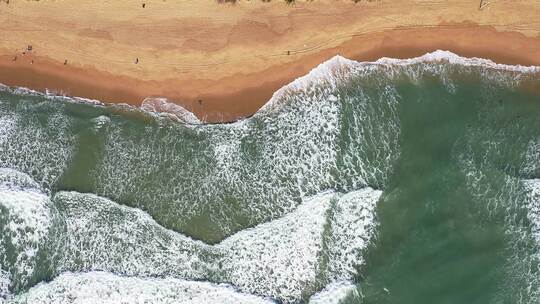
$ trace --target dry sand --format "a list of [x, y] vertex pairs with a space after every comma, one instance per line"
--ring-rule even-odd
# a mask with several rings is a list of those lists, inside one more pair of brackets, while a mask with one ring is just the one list
[[[337, 54], [362, 61], [388, 57], [404, 58], [418, 56], [437, 49], [449, 50], [463, 56], [488, 58], [499, 63], [530, 65], [540, 65], [540, 2], [536, 0], [485, 0], [482, 9], [478, 0], [385, 0], [355, 3], [350, 0], [331, 0], [297, 1], [293, 6], [277, 0], [267, 3], [257, 0], [239, 1], [235, 4], [222, 4], [207, 0], [187, 1], [158, 0], [146, 1], [105, 1], [97, 0], [53, 1], [0, 0], [0, 83], [42, 90], [47, 89], [68, 95], [97, 99], [104, 102], [123, 102], [138, 106], [145, 97], [156, 96], [164, 97], [185, 107], [207, 121], [228, 121], [251, 115], [271, 97], [272, 93], [295, 78], [304, 74], [323, 61]], [[30, 44], [33, 51], [25, 51]]]

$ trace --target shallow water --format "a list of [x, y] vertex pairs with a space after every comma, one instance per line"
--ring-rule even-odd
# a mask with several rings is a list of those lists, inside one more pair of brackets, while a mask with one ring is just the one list
[[[540, 300], [538, 280], [540, 225], [540, 97], [527, 89], [540, 86], [540, 69], [495, 65], [487, 61], [461, 58], [447, 52], [438, 52], [413, 60], [381, 60], [376, 63], [358, 63], [337, 56], [276, 93], [270, 102], [251, 118], [231, 124], [203, 125], [183, 110], [176, 107], [177, 117], [120, 106], [100, 106], [8, 87], [0, 90], [0, 193], [0, 300], [16, 303], [69, 303], [75, 300], [115, 303], [120, 299], [145, 299], [159, 303], [181, 302], [236, 303], [535, 303]], [[150, 99], [144, 109], [152, 110]]]

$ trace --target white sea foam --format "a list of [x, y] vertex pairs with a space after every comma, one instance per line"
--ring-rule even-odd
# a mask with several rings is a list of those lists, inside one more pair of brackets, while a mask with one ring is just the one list
[[1, 268], [0, 269], [0, 303], [5, 303], [2, 301], [4, 301], [10, 296], [10, 292], [9, 288], [11, 284], [10, 277], [10, 273], [9, 273]]
[[[356, 267], [362, 265], [361, 251], [365, 249], [373, 235], [375, 222], [374, 215], [375, 204], [382, 192], [367, 188], [343, 196], [332, 193], [324, 193], [305, 201], [294, 211], [279, 219], [244, 230], [228, 238], [217, 246], [227, 251], [227, 256], [222, 262], [226, 280], [246, 292], [270, 296], [286, 302], [294, 302], [316, 291], [323, 277], [330, 282], [355, 279]], [[321, 259], [326, 255], [329, 259], [327, 267], [322, 269]]]
[[49, 100], [60, 100], [64, 102], [97, 105], [104, 105], [104, 103], [98, 100], [87, 98], [73, 96], [69, 96], [60, 91], [45, 89], [45, 92], [41, 92], [24, 87], [13, 87], [0, 84], [0, 91], [12, 92], [18, 95], [29, 96], [37, 96], [45, 98]]
[[[54, 205], [62, 220], [49, 249], [54, 257], [56, 272], [73, 271], [106, 271], [139, 277], [158, 276], [173, 276], [177, 278], [207, 280], [232, 284], [244, 292], [275, 298], [285, 302], [296, 302], [316, 292], [322, 283], [354, 279], [356, 268], [362, 264], [360, 253], [364, 250], [373, 234], [374, 220], [374, 206], [381, 192], [367, 188], [343, 196], [335, 193], [323, 193], [305, 201], [294, 211], [281, 218], [239, 232], [216, 245], [208, 245], [162, 227], [141, 210], [120, 205], [95, 195], [70, 192], [59, 192], [53, 199]], [[325, 255], [330, 258], [328, 266], [322, 267], [321, 261]]]
[[53, 199], [55, 205], [61, 214], [65, 226], [59, 228], [56, 247], [57, 255], [56, 271], [75, 270], [81, 271], [102, 270], [126, 275], [149, 276], [159, 276], [172, 275], [178, 277], [194, 279], [203, 279], [209, 272], [207, 262], [203, 257], [210, 258], [216, 250], [201, 242], [164, 228], [158, 224], [146, 213], [138, 209], [120, 205], [109, 200], [92, 194], [83, 194], [75, 192], [59, 192]]
[[[507, 273], [505, 285], [505, 289], [512, 289], [515, 295], [519, 295], [521, 303], [537, 303], [540, 298], [537, 268], [540, 258], [538, 249], [540, 244], [540, 204], [534, 201], [534, 181], [530, 180], [524, 181], [518, 177], [507, 174], [513, 172], [512, 167], [517, 164], [522, 174], [528, 176], [533, 173], [536, 163], [531, 154], [534, 146], [534, 141], [529, 141], [528, 148], [520, 153], [519, 162], [505, 161], [501, 162], [502, 158], [511, 152], [510, 159], [516, 156], [513, 151], [518, 147], [522, 149], [527, 142], [520, 142], [527, 138], [519, 137], [517, 133], [513, 133], [512, 127], [495, 128], [490, 116], [486, 115], [494, 112], [480, 110], [480, 128], [469, 128], [461, 142], [457, 142], [454, 149], [457, 153], [456, 158], [466, 179], [466, 185], [476, 204], [485, 209], [490, 219], [499, 221], [508, 237], [508, 245], [512, 252], [507, 260]], [[511, 134], [516, 134], [515, 146], [509, 146], [505, 143], [508, 136], [512, 138]], [[522, 131], [517, 128], [520, 135]]]
[[526, 281], [529, 285], [525, 287], [526, 293], [531, 303], [536, 303], [540, 302], [540, 283], [537, 270], [540, 262], [540, 179], [530, 179], [528, 180], [523, 180], [526, 193], [526, 202], [527, 217], [530, 223], [530, 231], [526, 231], [532, 235], [536, 249], [532, 256], [526, 256], [525, 261], [519, 260], [526, 265], [520, 275], [525, 277]]
[[[528, 192], [527, 194], [528, 200], [528, 217], [532, 224], [532, 232], [537, 244], [540, 248], [540, 179], [532, 179], [530, 180], [525, 180], [524, 183], [525, 187]], [[540, 249], [539, 250], [538, 254], [540, 258]]]
[[[315, 87], [323, 85], [330, 88], [334, 87], [345, 79], [350, 79], [350, 75], [361, 74], [381, 68], [385, 68], [386, 73], [385, 77], [392, 77], [397, 71], [393, 68], [400, 67], [407, 68], [419, 64], [424, 64], [418, 68], [399, 70], [408, 74], [413, 79], [419, 79], [424, 70], [436, 72], [441, 75], [447, 70], [447, 66], [433, 66], [433, 64], [442, 63], [447, 63], [464, 67], [479, 67], [495, 71], [508, 71], [529, 74], [533, 74], [540, 73], [540, 66], [529, 66], [498, 64], [488, 59], [462, 57], [449, 51], [437, 50], [419, 57], [407, 59], [399, 59], [383, 57], [373, 62], [359, 62], [337, 55], [326, 61], [320, 64], [305, 75], [298, 78], [276, 91], [268, 102], [259, 109], [258, 113], [262, 113], [270, 111], [275, 111], [283, 99], [287, 96], [296, 91], [302, 91], [311, 90]], [[446, 83], [451, 92], [454, 86], [445, 75], [442, 80]], [[515, 75], [513, 80], [518, 81], [519, 76]], [[495, 75], [498, 77], [503, 75]]]
[[38, 184], [28, 175], [20, 172], [16, 170], [8, 168], [0, 168], [0, 189], [5, 190], [32, 190], [35, 192], [40, 192], [40, 188]]
[[96, 133], [98, 133], [102, 131], [102, 129], [103, 129], [110, 125], [111, 121], [111, 120], [109, 117], [102, 115], [92, 119], [93, 124], [93, 131]]
[[540, 136], [535, 139], [530, 140], [527, 146], [527, 150], [525, 153], [525, 158], [523, 162], [521, 170], [521, 174], [528, 176], [533, 176], [540, 175]]
[[270, 296], [285, 301], [298, 301], [306, 292], [315, 291], [316, 277], [320, 267], [318, 261], [321, 252], [326, 213], [331, 204], [331, 200], [335, 198], [335, 194], [327, 193], [316, 197], [299, 206], [295, 211], [271, 222], [262, 224], [254, 228], [244, 230], [224, 240], [218, 246], [228, 252], [222, 263], [222, 268], [225, 273], [225, 277], [233, 284], [246, 292]]
[[201, 124], [201, 122], [194, 114], [183, 107], [177, 104], [170, 102], [164, 98], [147, 98], [142, 101], [141, 108], [146, 111], [158, 113], [169, 114], [184, 123], [189, 124]]
[[[71, 132], [72, 123], [72, 119], [58, 112], [47, 116], [43, 115], [40, 118], [40, 104], [35, 105], [37, 111], [31, 112], [27, 115], [18, 115], [15, 120], [8, 118], [12, 122], [8, 135], [0, 139], [0, 167], [13, 168], [31, 175], [33, 179], [37, 180], [45, 192], [49, 192], [52, 186], [58, 179], [68, 164], [74, 152], [75, 138]], [[22, 103], [18, 105], [22, 111], [26, 111], [29, 106]], [[16, 114], [19, 109], [15, 110]]]
[[[418, 63], [441, 62], [447, 62], [451, 64], [455, 64], [465, 66], [470, 66], [485, 67], [500, 70], [516, 71], [524, 73], [536, 73], [540, 72], [540, 66], [528, 66], [514, 65], [498, 64], [488, 59], [472, 57], [473, 58], [462, 57], [449, 51], [437, 50], [419, 57], [406, 59], [398, 59], [385, 57], [377, 60], [373, 63], [389, 65], [409, 65]], [[368, 62], [363, 64], [369, 64]]]
[[13, 133], [17, 126], [18, 120], [16, 116], [14, 115], [1, 115], [3, 113], [0, 113], [0, 152], [1, 154], [3, 152], [2, 145]]
[[257, 113], [262, 113], [270, 111], [276, 111], [277, 107], [282, 103], [282, 100], [299, 91], [303, 91], [310, 95], [314, 89], [323, 87], [330, 93], [326, 95], [329, 102], [337, 102], [337, 97], [331, 93], [339, 83], [339, 80], [347, 75], [351, 69], [357, 62], [345, 58], [338, 55], [320, 64], [305, 75], [294, 80], [274, 93], [270, 100], [263, 105], [258, 111]]
[[358, 290], [356, 285], [349, 281], [340, 281], [338, 282], [332, 283], [327, 286], [322, 290], [311, 297], [308, 304], [345, 304], [344, 300], [357, 299], [359, 298]]
[[[184, 278], [207, 279], [233, 283], [246, 292], [275, 297], [286, 302], [295, 302], [321, 288], [320, 276], [331, 281], [352, 279], [363, 262], [361, 254], [371, 239], [375, 223], [374, 208], [381, 191], [367, 189], [342, 196], [328, 193], [311, 199], [305, 198], [334, 186], [338, 150], [348, 148], [340, 146], [336, 139], [340, 133], [340, 101], [343, 97], [335, 87], [351, 74], [385, 68], [443, 61], [468, 66], [481, 66], [495, 69], [537, 72], [538, 68], [508, 67], [473, 58], [461, 62], [462, 57], [446, 52], [437, 52], [414, 59], [408, 60], [383, 59], [372, 63], [357, 63], [338, 56], [278, 91], [255, 117], [232, 125], [189, 128], [191, 136], [196, 137], [195, 143], [175, 142], [175, 135], [165, 138], [174, 148], [165, 149], [155, 142], [145, 145], [140, 138], [156, 139], [155, 133], [148, 132], [132, 141], [122, 142], [122, 129], [107, 131], [104, 126], [112, 125], [109, 119], [97, 117], [94, 122], [98, 131], [107, 132], [106, 155], [98, 168], [96, 183], [100, 193], [113, 197], [118, 196], [136, 197], [142, 207], [153, 215], [166, 214], [173, 219], [201, 216], [196, 212], [206, 212], [211, 222], [232, 223], [237, 215], [225, 198], [232, 198], [253, 226], [265, 220], [273, 220], [235, 234], [213, 247], [162, 227], [147, 214], [137, 209], [121, 206], [109, 200], [92, 195], [63, 192], [55, 196], [55, 202], [64, 206], [65, 232], [58, 249], [61, 258], [58, 270], [105, 270], [140, 276], [172, 275]], [[390, 152], [400, 133], [392, 128], [372, 131], [361, 127], [373, 124], [381, 117], [373, 114], [372, 121], [361, 119], [356, 120], [357, 133], [349, 133], [354, 142], [348, 155], [339, 160], [348, 164], [359, 164], [357, 171], [345, 172], [358, 179], [348, 189], [357, 189], [368, 184], [368, 177], [390, 167], [392, 157]], [[356, 156], [366, 145], [366, 137], [385, 149], [382, 158], [390, 161], [368, 163]], [[61, 146], [48, 147], [39, 159], [23, 169], [27, 172], [42, 166], [49, 168], [50, 151], [65, 151], [63, 141]], [[397, 101], [396, 93], [391, 86], [381, 84], [379, 97], [390, 105], [386, 111], [393, 112]], [[209, 148], [200, 153], [203, 157], [193, 157], [188, 164], [177, 149], [192, 149], [190, 145]], [[245, 149], [245, 142], [261, 144], [254, 148], [258, 162], [239, 162], [244, 153], [253, 153]], [[148, 175], [164, 176], [157, 193], [148, 193]], [[22, 132], [33, 134], [22, 141], [37, 142], [48, 135], [42, 132]], [[66, 128], [59, 117], [50, 121], [50, 128]], [[178, 110], [175, 106], [159, 103], [144, 110], [156, 111], [161, 106]], [[288, 111], [275, 111], [283, 104], [276, 101], [286, 96]], [[194, 122], [194, 115], [182, 109], [178, 112]], [[329, 256], [328, 265], [324, 267], [319, 263], [325, 253]], [[409, 75], [422, 72], [420, 67], [408, 70]], [[223, 228], [226, 233], [242, 227], [232, 226]], [[53, 164], [66, 163], [68, 158], [60, 157]], [[375, 132], [397, 134], [394, 139]], [[14, 145], [5, 145], [14, 152], [21, 149]], [[164, 169], [163, 158], [171, 165]], [[257, 133], [262, 123], [265, 133]], [[368, 110], [370, 104], [360, 110]], [[194, 183], [186, 186], [187, 180]]]
[[[116, 124], [105, 134], [104, 151], [91, 176], [96, 180], [96, 193], [115, 199], [124, 196], [135, 197], [156, 220], [171, 229], [189, 232], [193, 218], [207, 218], [216, 227], [211, 227], [218, 241], [240, 229], [279, 217], [294, 210], [303, 198], [331, 188], [338, 150], [335, 149], [340, 133], [339, 123], [340, 111], [338, 102], [324, 103], [327, 91], [321, 91], [311, 96], [294, 96], [293, 109], [276, 113], [274, 117], [247, 120], [243, 123], [186, 128], [175, 125], [157, 126], [148, 126], [136, 133]], [[163, 176], [148, 192], [148, 176]], [[165, 127], [169, 135], [162, 139]], [[314, 108], [310, 103], [322, 104]], [[238, 221], [239, 216], [246, 221]], [[161, 212], [165, 208], [169, 212]]]
[[[11, 281], [18, 287], [25, 286], [34, 273], [36, 266], [38, 252], [43, 245], [51, 223], [50, 214], [50, 202], [47, 196], [37, 188], [27, 175], [8, 169], [0, 169], [0, 262], [10, 274]], [[7, 247], [12, 249], [7, 251]]]
[[334, 204], [330, 217], [330, 225], [328, 237], [326, 241], [328, 249], [328, 278], [333, 281], [352, 280], [357, 274], [357, 269], [364, 264], [362, 253], [369, 244], [375, 233], [375, 211], [376, 203], [380, 197], [383, 191], [375, 190], [370, 188], [366, 188], [361, 190], [349, 193], [343, 196]]
[[230, 286], [205, 282], [188, 281], [171, 278], [145, 278], [125, 277], [103, 272], [75, 273], [66, 272], [62, 274], [49, 283], [42, 283], [32, 288], [27, 292], [16, 297], [8, 302], [14, 304], [21, 303], [34, 304], [63, 304], [67, 303], [88, 304], [107, 304], [130, 303], [151, 304], [155, 303], [164, 304], [265, 304], [275, 303], [271, 300], [238, 292]]
[[221, 244], [210, 246], [163, 228], [156, 223], [146, 214], [140, 210], [119, 205], [111, 201], [88, 194], [80, 194], [72, 192], [62, 192], [53, 197], [58, 210], [64, 210], [63, 216], [66, 227], [61, 233], [63, 239], [58, 245], [60, 260], [57, 270], [61, 272], [68, 270], [102, 270], [137, 276], [173, 275], [180, 278], [202, 279], [210, 275], [223, 282], [230, 282], [244, 291], [291, 301], [297, 300], [305, 293], [314, 292], [320, 252], [322, 248], [324, 227], [326, 220], [326, 213], [332, 199], [337, 198], [335, 194], [330, 193], [319, 196], [302, 204], [298, 209], [282, 218], [238, 233], [225, 240]]

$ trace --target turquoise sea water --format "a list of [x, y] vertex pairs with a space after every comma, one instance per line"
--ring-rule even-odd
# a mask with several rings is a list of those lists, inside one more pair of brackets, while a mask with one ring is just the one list
[[[121, 106], [104, 106], [12, 88], [0, 89], [0, 303], [257, 303], [539, 303], [540, 294], [540, 96], [533, 88], [540, 88], [540, 69], [497, 65], [483, 60], [463, 58], [440, 51], [412, 60], [381, 60], [375, 63], [358, 63], [337, 56], [279, 91], [258, 113], [247, 119], [230, 124], [204, 125], [177, 106], [177, 117]], [[164, 100], [146, 100], [150, 104]]]

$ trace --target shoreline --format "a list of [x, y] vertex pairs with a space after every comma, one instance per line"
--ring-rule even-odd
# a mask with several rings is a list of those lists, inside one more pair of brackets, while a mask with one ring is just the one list
[[436, 26], [400, 26], [342, 36], [340, 43], [288, 55], [243, 58], [239, 55], [226, 62], [202, 64], [177, 74], [160, 73], [159, 68], [169, 68], [164, 66], [145, 64], [141, 70], [117, 72], [111, 67], [110, 71], [99, 68], [96, 59], [65, 64], [37, 47], [23, 55], [8, 55], [0, 43], [0, 83], [10, 86], [19, 86], [42, 92], [48, 90], [63, 95], [94, 99], [104, 103], [125, 103], [139, 107], [146, 97], [162, 97], [187, 109], [204, 122], [228, 122], [251, 116], [272, 97], [275, 92], [295, 79], [304, 75], [321, 63], [338, 54], [357, 61], [373, 61], [385, 56], [400, 59], [417, 57], [439, 49], [450, 51], [460, 56], [484, 58], [503, 64], [530, 66], [540, 66], [540, 23], [534, 37], [521, 32], [495, 28], [491, 25], [480, 25], [465, 21], [460, 23], [441, 22]]
[[[129, 111], [134, 110], [157, 114], [170, 114], [184, 124], [189, 125], [200, 125], [231, 124], [252, 117], [268, 105], [277, 98], [282, 90], [287, 90], [292, 84], [293, 88], [297, 81], [303, 82], [310, 81], [310, 77], [313, 71], [317, 71], [322, 66], [333, 60], [333, 58], [321, 63], [306, 74], [299, 77], [284, 85], [272, 93], [272, 96], [264, 103], [254, 113], [231, 120], [208, 121], [200, 120], [190, 111], [183, 107], [177, 108], [178, 103], [171, 102], [165, 98], [157, 97], [148, 97], [143, 100], [140, 105], [118, 102], [102, 102], [100, 100], [77, 96], [71, 96], [47, 90], [44, 92], [31, 89], [27, 87], [15, 86], [10, 86], [0, 83], [0, 91], [5, 89], [9, 91], [21, 89], [26, 93], [33, 95], [36, 94], [54, 98], [65, 98], [71, 102], [108, 107], [121, 106], [118, 110], [122, 111], [122, 107], [126, 106]], [[527, 66], [522, 64], [498, 63], [486, 58], [476, 57], [466, 57], [444, 50], [438, 50], [421, 55], [408, 58], [401, 58], [383, 57], [370, 61], [361, 61], [351, 60], [343, 56], [341, 60], [349, 61], [360, 65], [364, 64], [373, 65], [381, 64], [400, 65], [406, 65], [442, 59], [447, 60], [451, 63], [476, 66], [535, 74], [540, 76], [540, 66], [536, 65], [531, 65]], [[537, 81], [519, 83], [519, 88], [536, 95], [540, 95], [540, 87], [537, 87]]]

